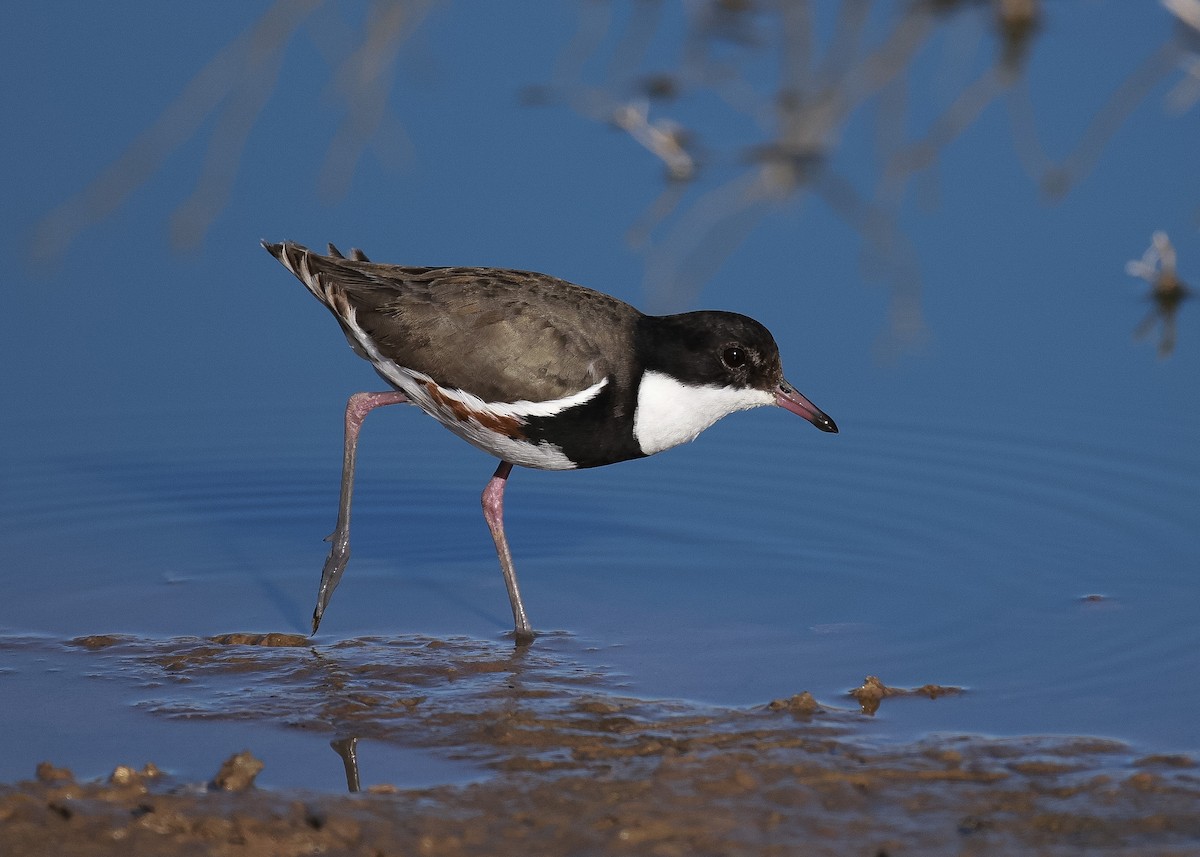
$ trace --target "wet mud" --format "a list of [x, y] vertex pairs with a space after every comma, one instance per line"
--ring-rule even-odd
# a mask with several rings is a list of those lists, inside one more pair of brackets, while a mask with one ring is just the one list
[[358, 790], [359, 741], [366, 739], [428, 750], [477, 764], [481, 776], [469, 782], [417, 788], [383, 782], [351, 795], [259, 788], [260, 763], [251, 749], [231, 748], [227, 761], [201, 778], [115, 761], [111, 776], [86, 782], [48, 760], [26, 781], [0, 786], [0, 854], [434, 854], [722, 855], [726, 854], [897, 855], [1045, 854], [1188, 855], [1200, 854], [1200, 770], [1188, 755], [1139, 756], [1127, 744], [1094, 738], [940, 736], [902, 744], [872, 743], [863, 736], [863, 712], [884, 705], [951, 703], [957, 687], [890, 688], [874, 676], [833, 704], [801, 691], [743, 709], [622, 696], [619, 679], [597, 665], [601, 658], [566, 635], [545, 635], [529, 648], [469, 639], [363, 638], [319, 646], [292, 635], [231, 635], [209, 639], [150, 640], [100, 635], [67, 642], [0, 640], [0, 649], [45, 647], [76, 652], [91, 674], [128, 685], [134, 705], [159, 717], [183, 720], [248, 720], [324, 734], [345, 765], [348, 791]]

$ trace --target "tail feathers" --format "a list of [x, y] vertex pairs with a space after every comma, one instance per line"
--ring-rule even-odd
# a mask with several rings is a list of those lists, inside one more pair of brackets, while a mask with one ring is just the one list
[[[353, 261], [368, 262], [370, 261], [361, 249], [351, 247], [349, 260]], [[329, 256], [340, 259], [347, 259], [334, 244], [330, 243], [327, 246]]]
[[294, 242], [271, 243], [261, 240], [262, 246], [302, 283], [310, 293], [329, 308], [338, 318], [345, 319], [350, 309], [350, 301], [346, 292], [355, 288], [369, 287], [373, 282], [369, 274], [361, 268], [345, 263], [370, 261], [360, 249], [352, 248], [349, 260], [332, 244], [328, 245], [328, 255], [322, 255]]
[[[310, 261], [315, 254], [306, 247], [290, 241], [273, 244], [263, 241], [259, 242], [272, 255], [305, 286], [310, 293], [327, 306], [333, 309], [333, 291], [331, 281], [316, 271]], [[340, 254], [336, 254], [337, 258], [343, 258]]]
[[260, 240], [261, 246], [265, 249], [295, 275], [301, 259], [309, 252], [308, 248], [290, 241], [271, 243], [265, 240]]

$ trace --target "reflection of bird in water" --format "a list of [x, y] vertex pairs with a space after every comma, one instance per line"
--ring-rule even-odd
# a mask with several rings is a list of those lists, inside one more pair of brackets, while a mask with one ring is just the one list
[[343, 762], [349, 792], [354, 793], [361, 791], [361, 781], [357, 753], [358, 737], [349, 737], [336, 739], [330, 742], [330, 746], [339, 756]]

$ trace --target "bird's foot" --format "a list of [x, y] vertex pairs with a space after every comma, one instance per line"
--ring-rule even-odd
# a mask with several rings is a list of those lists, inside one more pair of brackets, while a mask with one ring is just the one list
[[326, 540], [333, 543], [323, 568], [316, 605], [313, 614], [312, 634], [316, 633], [325, 610], [341, 578], [350, 557], [349, 541], [348, 534], [334, 532]]

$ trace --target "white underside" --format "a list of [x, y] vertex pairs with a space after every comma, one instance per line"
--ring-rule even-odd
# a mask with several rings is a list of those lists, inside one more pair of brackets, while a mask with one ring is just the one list
[[447, 406], [434, 400], [426, 384], [434, 383], [441, 396], [460, 403], [472, 411], [488, 413], [497, 417], [512, 417], [524, 422], [527, 417], [547, 417], [585, 403], [595, 397], [607, 383], [607, 377], [575, 394], [560, 399], [537, 402], [523, 400], [507, 403], [491, 403], [464, 391], [441, 387], [424, 373], [403, 367], [381, 354], [372, 340], [359, 326], [352, 309], [343, 319], [355, 338], [351, 345], [357, 345], [382, 375], [415, 404], [455, 434], [486, 452], [513, 464], [536, 469], [553, 470], [573, 469], [576, 465], [556, 445], [543, 441], [537, 444], [514, 439], [485, 427], [473, 418], [463, 420]]
[[668, 375], [648, 370], [641, 379], [634, 418], [634, 436], [644, 454], [651, 455], [693, 440], [702, 432], [722, 418], [737, 411], [774, 404], [776, 398], [767, 391], [750, 388], [687, 385]]

